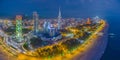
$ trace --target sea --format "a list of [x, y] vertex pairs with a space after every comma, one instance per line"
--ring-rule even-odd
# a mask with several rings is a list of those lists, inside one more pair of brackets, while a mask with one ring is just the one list
[[111, 34], [113, 35], [111, 36], [110, 34], [108, 37], [108, 42], [107, 47], [101, 59], [102, 60], [120, 60], [120, 16], [108, 16], [110, 17], [105, 17], [105, 18], [107, 21], [109, 25], [109, 28], [108, 33]]

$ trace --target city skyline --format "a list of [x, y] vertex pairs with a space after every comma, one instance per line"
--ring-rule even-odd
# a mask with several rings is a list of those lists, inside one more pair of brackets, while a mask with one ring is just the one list
[[99, 60], [120, 60], [119, 53], [120, 55], [120, 47], [119, 49], [120, 43], [119, 45], [120, 40], [119, 39], [120, 35], [119, 31], [120, 31], [119, 25], [120, 21], [120, 0], [0, 0], [0, 54], [0, 60], [28, 60], [35, 60], [39, 59], [44, 60], [64, 60], [62, 59], [69, 60]]

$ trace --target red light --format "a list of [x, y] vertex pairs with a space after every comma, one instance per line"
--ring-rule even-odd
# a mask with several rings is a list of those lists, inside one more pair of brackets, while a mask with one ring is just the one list
[[22, 20], [22, 16], [20, 15], [16, 15], [16, 20]]

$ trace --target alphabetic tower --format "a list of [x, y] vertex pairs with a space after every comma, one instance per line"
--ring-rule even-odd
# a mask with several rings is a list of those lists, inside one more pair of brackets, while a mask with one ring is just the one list
[[16, 18], [16, 39], [18, 40], [15, 40], [19, 43], [23, 41], [22, 30], [22, 16], [21, 15], [17, 15]]

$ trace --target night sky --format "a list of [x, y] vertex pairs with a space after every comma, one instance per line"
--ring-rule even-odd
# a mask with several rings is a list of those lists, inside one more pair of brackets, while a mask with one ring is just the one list
[[57, 17], [58, 13], [58, 8], [60, 7], [62, 12], [62, 16], [65, 17], [86, 17], [90, 16], [90, 17], [98, 15], [96, 16], [103, 16], [101, 17], [110, 16], [118, 16], [120, 13], [120, 7], [119, 9], [120, 4], [120, 0], [0, 0], [0, 16], [3, 17], [12, 17], [18, 14], [26, 15], [30, 15], [28, 16], [32, 15], [33, 10], [34, 11], [37, 11], [41, 17]]

